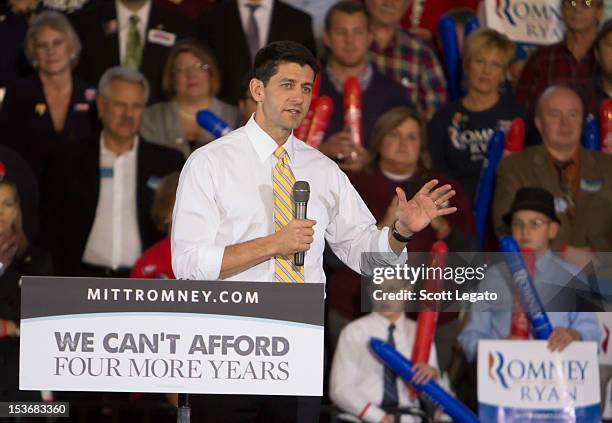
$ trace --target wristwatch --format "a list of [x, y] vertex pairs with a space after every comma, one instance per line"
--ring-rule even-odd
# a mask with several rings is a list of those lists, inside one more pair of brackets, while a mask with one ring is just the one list
[[411, 241], [415, 234], [414, 233], [409, 236], [405, 236], [400, 233], [397, 229], [395, 224], [399, 221], [397, 219], [393, 224], [391, 229], [392, 235], [397, 241], [404, 243]]

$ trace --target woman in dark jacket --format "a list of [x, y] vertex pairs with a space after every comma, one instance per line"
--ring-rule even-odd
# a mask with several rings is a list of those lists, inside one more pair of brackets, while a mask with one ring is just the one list
[[[427, 145], [426, 125], [423, 119], [414, 111], [405, 107], [398, 107], [388, 111], [379, 118], [374, 127], [369, 153], [372, 158], [364, 171], [348, 173], [348, 177], [372, 213], [380, 228], [391, 227], [396, 217], [397, 197], [395, 189], [402, 186], [408, 198], [415, 194], [424, 183], [432, 179], [437, 179], [440, 185], [451, 184], [456, 194], [450, 201], [451, 205], [457, 207], [458, 211], [451, 215], [434, 219], [429, 227], [420, 232], [408, 243], [406, 249], [410, 252], [429, 252], [434, 242], [441, 240], [446, 242], [450, 251], [472, 251], [475, 246], [473, 242], [474, 224], [469, 198], [459, 184], [444, 174], [432, 173]], [[333, 347], [341, 329], [353, 319], [362, 315], [360, 303], [360, 277], [345, 265], [330, 275], [327, 289], [329, 309], [328, 314], [328, 332]]]
[[29, 244], [22, 227], [22, 212], [19, 198], [15, 184], [4, 179], [0, 184], [0, 335], [0, 390], [0, 401], [33, 401], [40, 400], [40, 393], [35, 391], [19, 391], [18, 387], [19, 363], [19, 348], [20, 294], [20, 280], [22, 276], [35, 276], [50, 275], [52, 271], [50, 256], [43, 251]]
[[496, 129], [508, 130], [514, 118], [521, 117], [525, 122], [527, 132], [526, 143], [538, 142], [532, 120], [525, 108], [517, 104], [511, 95], [504, 93], [503, 89], [511, 62], [515, 56], [515, 44], [506, 36], [490, 28], [483, 28], [471, 34], [463, 47], [463, 63], [467, 94], [462, 98], [438, 110], [428, 124], [429, 147], [434, 169], [448, 175], [459, 182], [472, 201], [474, 201], [482, 168], [490, 138]]
[[86, 138], [97, 129], [98, 123], [95, 108], [96, 90], [72, 74], [72, 68], [76, 63], [81, 47], [79, 39], [67, 18], [58, 12], [46, 11], [37, 16], [30, 26], [26, 35], [25, 46], [26, 56], [37, 71], [35, 75], [15, 81], [8, 86], [0, 115], [0, 142], [18, 151], [30, 165], [37, 175], [41, 175], [50, 152], [61, 142], [68, 142]]

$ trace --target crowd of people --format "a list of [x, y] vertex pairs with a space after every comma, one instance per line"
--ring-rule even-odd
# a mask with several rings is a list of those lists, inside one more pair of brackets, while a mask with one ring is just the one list
[[[437, 217], [407, 245], [408, 252], [428, 252], [436, 241], [445, 241], [451, 251], [491, 250], [496, 238], [508, 233], [537, 256], [535, 281], [539, 286], [554, 278], [556, 269], [575, 269], [589, 253], [612, 251], [612, 155], [585, 149], [580, 142], [588, 114], [598, 116], [601, 104], [612, 97], [612, 20], [603, 23], [604, 0], [559, 0], [566, 33], [560, 43], [534, 48], [519, 72], [515, 72], [516, 46], [506, 35], [486, 27], [460, 38], [464, 95], [450, 102], [443, 56], [431, 8], [454, 18], [460, 35], [467, 18], [475, 16], [479, 1], [347, 0], [318, 2], [326, 8], [320, 26], [313, 25], [314, 16], [282, 0], [167, 1], [163, 0], [83, 0], [58, 4], [37, 0], [7, 0], [0, 9], [0, 102], [0, 372], [0, 401], [33, 400], [41, 393], [18, 391], [20, 277], [26, 275], [157, 278], [173, 279], [171, 245], [172, 212], [181, 169], [194, 152], [217, 137], [198, 123], [197, 112], [206, 108], [232, 127], [255, 131], [253, 116], [258, 104], [249, 85], [255, 53], [273, 41], [291, 40], [307, 48], [320, 63], [320, 96], [328, 96], [335, 106], [318, 150], [345, 173], [380, 227], [393, 227], [397, 208], [396, 187], [402, 187], [410, 199], [430, 178], [453, 186], [456, 213]], [[409, 356], [414, 340], [414, 316], [396, 312], [364, 314], [360, 305], [360, 275], [339, 261], [330, 248], [320, 244], [312, 254], [323, 254], [326, 285], [326, 335], [330, 398], [337, 408], [368, 422], [392, 423], [396, 410], [418, 406], [395, 376], [389, 384], [383, 366], [368, 353], [364, 340], [372, 334], [390, 340]], [[472, 377], [478, 339], [509, 339], [511, 313], [463, 313], [442, 317], [430, 363], [419, 363], [418, 379], [451, 377], [446, 386], [475, 408], [475, 380], [471, 387], [462, 382]], [[508, 131], [514, 118], [522, 118], [526, 126], [524, 151], [506, 156], [499, 164], [490, 216], [488, 242], [478, 241], [473, 211], [489, 142], [496, 130]], [[588, 312], [553, 313], [550, 350], [562, 350], [572, 341], [602, 339], [596, 315]], [[355, 144], [345, 123], [343, 89], [346, 80], [355, 77], [362, 90], [362, 145]], [[503, 271], [491, 269], [491, 279], [504, 278]], [[414, 15], [429, 16], [419, 28]], [[207, 205], [190, 204], [196, 210]]]

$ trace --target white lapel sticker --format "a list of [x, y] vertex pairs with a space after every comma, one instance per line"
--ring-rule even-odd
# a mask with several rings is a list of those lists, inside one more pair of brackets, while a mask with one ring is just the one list
[[150, 29], [148, 33], [148, 41], [151, 43], [158, 44], [166, 47], [170, 47], [174, 45], [176, 40], [176, 34], [168, 32], [163, 30], [157, 29]]

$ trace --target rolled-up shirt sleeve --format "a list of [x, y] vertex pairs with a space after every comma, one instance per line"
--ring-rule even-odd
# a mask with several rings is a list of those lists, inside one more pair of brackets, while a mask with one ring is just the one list
[[184, 167], [181, 173], [174, 209], [171, 241], [172, 251], [172, 266], [175, 276], [179, 279], [215, 280], [219, 277], [225, 246], [215, 243], [220, 222], [220, 216], [215, 197], [215, 181], [213, 164], [206, 155], [192, 155]]

